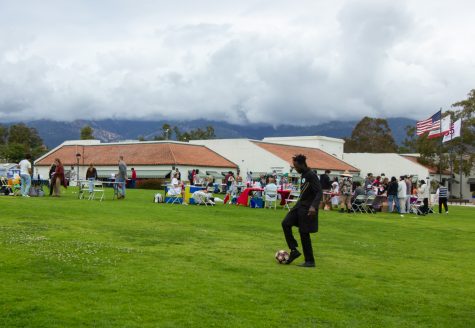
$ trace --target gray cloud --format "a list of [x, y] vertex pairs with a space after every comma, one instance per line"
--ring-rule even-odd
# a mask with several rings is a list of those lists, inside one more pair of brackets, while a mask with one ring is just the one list
[[148, 1], [71, 1], [66, 4], [62, 1], [21, 1], [5, 4], [0, 16], [0, 121], [48, 118], [65, 120], [97, 118], [220, 119], [238, 123], [253, 122], [312, 124], [332, 119], [356, 119], [364, 115], [391, 117], [401, 116], [420, 118], [465, 97], [466, 93], [475, 86], [473, 74], [466, 74], [475, 68], [473, 40], [474, 20], [462, 19], [474, 6], [470, 1], [458, 1], [465, 6], [441, 5], [428, 7], [429, 1], [408, 2], [343, 0], [325, 3], [306, 0], [297, 5], [290, 1], [199, 1], [156, 2]]

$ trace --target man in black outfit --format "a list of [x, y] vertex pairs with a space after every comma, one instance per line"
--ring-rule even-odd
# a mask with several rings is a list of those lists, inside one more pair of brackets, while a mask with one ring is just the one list
[[310, 233], [314, 233], [318, 231], [318, 209], [322, 196], [322, 189], [318, 177], [306, 164], [306, 157], [303, 155], [297, 155], [293, 157], [293, 165], [297, 172], [301, 174], [301, 190], [299, 199], [294, 207], [290, 211], [282, 222], [282, 226], [287, 244], [291, 251], [286, 264], [289, 264], [302, 254], [297, 250], [298, 244], [293, 235], [292, 230], [292, 226], [298, 226], [305, 260], [301, 267], [315, 267], [315, 263], [310, 235]]
[[52, 196], [53, 190], [54, 181], [53, 177], [54, 173], [55, 175], [56, 165], [53, 163], [50, 168], [49, 173], [50, 182], [49, 185], [49, 196]]

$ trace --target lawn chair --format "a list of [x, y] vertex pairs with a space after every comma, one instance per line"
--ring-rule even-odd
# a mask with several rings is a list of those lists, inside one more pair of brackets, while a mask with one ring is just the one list
[[294, 206], [296, 202], [297, 203], [300, 197], [300, 191], [291, 191], [288, 197], [285, 201], [284, 209], [285, 208], [287, 208], [290, 212], [291, 207], [290, 204], [294, 203]]
[[8, 181], [6, 178], [2, 177], [0, 179], [0, 193], [4, 193], [2, 194], [7, 195], [13, 194], [13, 191], [11, 187], [9, 186]]
[[79, 182], [79, 189], [78, 198], [81, 199], [85, 199], [85, 192], [89, 192], [89, 181], [81, 180]]
[[375, 212], [374, 205], [376, 198], [376, 196], [375, 195], [371, 195], [367, 197], [366, 200], [363, 205], [362, 205], [366, 213], [370, 213], [374, 214]]
[[353, 213], [359, 212], [362, 213], [367, 213], [365, 209], [366, 197], [365, 195], [358, 195], [353, 201], [351, 207], [352, 205], [352, 209]]
[[96, 196], [96, 194], [100, 194], [100, 200], [101, 202], [104, 198], [105, 197], [103, 183], [100, 181], [94, 181], [93, 190], [90, 194], [88, 198], [88, 200], [94, 200]]
[[182, 196], [181, 193], [177, 193], [173, 192], [173, 193], [168, 192], [174, 187], [170, 184], [167, 184], [166, 188], [165, 199], [165, 203], [172, 204], [182, 204], [183, 202], [184, 201]]
[[427, 211], [427, 214], [433, 213], [432, 214], [436, 213], [436, 208], [438, 208], [438, 197], [436, 197], [436, 194], [431, 194], [429, 199], [429, 203]]
[[422, 215], [423, 213], [421, 210], [422, 205], [423, 207], [423, 200], [424, 199], [420, 198], [415, 199], [417, 200], [411, 201], [410, 206], [410, 213], [413, 213], [418, 215]]
[[[265, 208], [271, 208], [273, 203], [274, 210], [276, 207], [278, 199], [278, 195], [277, 191], [272, 191], [268, 190], [264, 192]], [[269, 205], [271, 206], [268, 206]]]

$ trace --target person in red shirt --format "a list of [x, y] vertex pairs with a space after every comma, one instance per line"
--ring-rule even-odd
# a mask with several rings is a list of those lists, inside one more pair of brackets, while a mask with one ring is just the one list
[[136, 180], [137, 177], [136, 172], [134, 168], [131, 168], [131, 180], [130, 185], [131, 183], [131, 188], [135, 188]]

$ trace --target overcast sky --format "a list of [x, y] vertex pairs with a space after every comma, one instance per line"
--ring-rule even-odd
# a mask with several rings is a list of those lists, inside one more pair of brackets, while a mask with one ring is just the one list
[[43, 119], [67, 120], [112, 118], [171, 119], [216, 119], [236, 123], [257, 122], [307, 124], [319, 124], [331, 119], [357, 119], [363, 116], [425, 118], [440, 108], [448, 109], [452, 103], [466, 98], [467, 93], [475, 87], [475, 0], [410, 0], [406, 1], [332, 0], [271, 0], [267, 1], [187, 0], [61, 0], [0, 0], [0, 121]]

